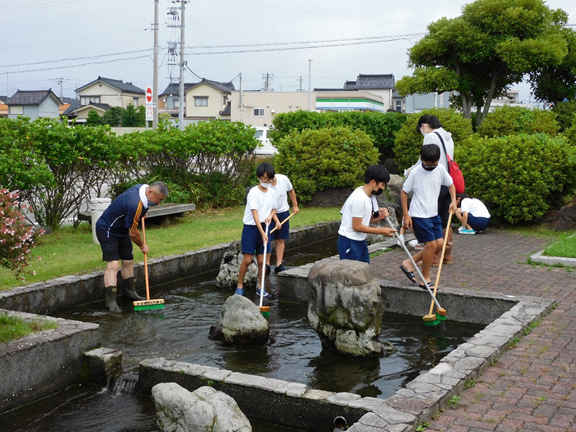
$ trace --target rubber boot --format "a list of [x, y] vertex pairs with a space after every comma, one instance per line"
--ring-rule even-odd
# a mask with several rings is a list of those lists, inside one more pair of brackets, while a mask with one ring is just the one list
[[141, 296], [137, 293], [135, 288], [136, 282], [136, 277], [131, 277], [123, 280], [123, 297], [129, 299], [139, 301], [147, 299]]
[[111, 312], [118, 313], [122, 313], [122, 311], [117, 304], [117, 287], [115, 286], [107, 286], [109, 287], [105, 287], [106, 305], [106, 306], [110, 311]]

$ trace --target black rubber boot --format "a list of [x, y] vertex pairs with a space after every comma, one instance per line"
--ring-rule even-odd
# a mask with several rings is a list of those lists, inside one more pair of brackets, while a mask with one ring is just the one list
[[146, 300], [146, 298], [141, 296], [137, 293], [135, 288], [136, 282], [136, 277], [130, 277], [122, 280], [123, 284], [123, 297], [128, 299], [140, 301], [142, 300]]
[[117, 293], [117, 287], [115, 286], [107, 286], [109, 287], [105, 287], [106, 305], [106, 306], [110, 311], [111, 312], [118, 313], [122, 313], [122, 311], [117, 304], [117, 299], [116, 301]]

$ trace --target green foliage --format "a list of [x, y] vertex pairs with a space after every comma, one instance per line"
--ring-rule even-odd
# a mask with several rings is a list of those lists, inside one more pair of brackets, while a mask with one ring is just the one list
[[3, 312], [0, 316], [0, 342], [3, 343], [18, 339], [26, 335], [46, 330], [59, 328], [58, 327], [57, 323], [53, 321], [49, 321], [44, 318], [40, 319], [36, 318], [30, 322], [26, 321], [20, 317], [10, 316]]
[[476, 135], [465, 141], [456, 151], [456, 157], [466, 180], [468, 194], [483, 201], [490, 210], [491, 214], [512, 224], [538, 220], [550, 208], [556, 208], [562, 205], [565, 197], [576, 192], [576, 147], [571, 145], [563, 138], [540, 134], [531, 135], [520, 134], [496, 138], [483, 138]]
[[102, 117], [100, 116], [96, 110], [92, 109], [88, 111], [88, 114], [86, 120], [86, 125], [89, 126], [95, 126], [99, 125], [104, 124]]
[[115, 107], [110, 108], [102, 117], [102, 124], [106, 124], [112, 127], [117, 127], [121, 126], [122, 118], [124, 111], [123, 107]]
[[140, 106], [136, 109], [131, 103], [124, 110], [122, 114], [122, 127], [145, 127], [145, 110], [144, 106]]
[[425, 114], [436, 115], [439, 119], [444, 129], [452, 133], [455, 149], [464, 140], [472, 134], [472, 129], [470, 121], [464, 118], [462, 114], [450, 109], [445, 109], [435, 108], [433, 109], [425, 110], [420, 113], [411, 114], [400, 130], [397, 132], [394, 146], [395, 160], [396, 165], [402, 170], [410, 167], [418, 161], [421, 147], [423, 142], [423, 135], [415, 129], [420, 117]]
[[556, 114], [556, 119], [560, 127], [560, 131], [562, 132], [568, 129], [573, 125], [576, 124], [575, 120], [576, 112], [576, 101], [571, 101], [567, 102], [560, 102], [556, 104], [552, 110], [553, 113]]
[[491, 113], [487, 117], [478, 129], [479, 135], [483, 137], [499, 137], [509, 135], [543, 133], [554, 137], [558, 132], [559, 127], [554, 113], [549, 111], [519, 107], [505, 106], [496, 109]]
[[406, 120], [407, 115], [403, 113], [391, 112], [385, 113], [352, 111], [346, 112], [334, 112], [322, 113], [299, 110], [295, 112], [276, 114], [269, 135], [272, 141], [278, 141], [295, 131], [299, 132], [308, 129], [317, 130], [322, 128], [342, 126], [355, 130], [362, 130], [372, 138], [380, 154], [379, 160], [381, 164], [388, 158], [393, 158], [393, 147], [395, 134], [402, 126]]
[[561, 32], [562, 26], [567, 23], [567, 14], [562, 11], [549, 9], [542, 0], [477, 0], [464, 6], [462, 15], [452, 19], [443, 18], [428, 25], [428, 33], [409, 50], [409, 66], [416, 68], [413, 76], [403, 78], [395, 84], [404, 94], [453, 90], [459, 93], [464, 117], [470, 118], [473, 107], [479, 110], [484, 107], [482, 113], [477, 117], [478, 125], [484, 120], [492, 99], [504, 93], [512, 84], [522, 81], [524, 75], [544, 68], [558, 66], [568, 54], [568, 42]]
[[363, 183], [363, 175], [368, 166], [377, 162], [378, 154], [373, 141], [366, 133], [360, 130], [353, 131], [345, 127], [333, 127], [316, 130], [307, 129], [301, 132], [296, 131], [274, 143], [279, 151], [276, 157], [276, 170], [288, 176], [298, 194], [299, 202], [305, 202], [311, 199], [313, 193], [332, 187], [353, 187]]
[[[32, 250], [36, 245], [36, 238], [44, 232], [42, 230], [35, 233], [30, 225], [28, 225], [19, 209], [17, 200], [18, 194], [4, 189], [0, 189], [0, 266], [11, 270], [17, 278], [23, 273], [30, 273], [25, 270], [29, 265], [28, 261]], [[21, 279], [26, 280], [23, 276]]]
[[572, 146], [576, 146], [576, 120], [571, 127], [565, 130], [563, 134], [562, 134], [565, 138]]

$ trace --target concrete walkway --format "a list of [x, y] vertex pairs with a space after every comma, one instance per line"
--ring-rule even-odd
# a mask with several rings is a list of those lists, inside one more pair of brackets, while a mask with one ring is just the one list
[[[525, 336], [480, 378], [474, 386], [464, 391], [458, 404], [453, 408], [447, 408], [432, 421], [427, 431], [447, 431], [458, 432], [481, 431], [536, 431], [557, 432], [576, 431], [576, 270], [527, 265], [527, 257], [545, 247], [549, 240], [492, 230], [479, 235], [454, 235], [454, 264], [443, 266], [439, 290], [444, 286], [510, 294], [522, 294], [556, 299], [558, 306], [531, 333]], [[372, 259], [372, 265], [378, 278], [410, 283], [398, 266], [407, 255], [401, 248]], [[433, 270], [433, 282], [436, 274]]]

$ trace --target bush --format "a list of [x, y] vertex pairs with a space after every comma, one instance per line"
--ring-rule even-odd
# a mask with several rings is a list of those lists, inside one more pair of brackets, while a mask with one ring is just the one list
[[521, 222], [538, 220], [550, 208], [557, 208], [563, 205], [565, 197], [575, 194], [576, 186], [576, 147], [571, 145], [563, 138], [540, 134], [531, 135], [521, 134], [495, 138], [484, 138], [477, 135], [468, 139], [457, 150], [456, 157], [466, 179], [467, 193], [483, 201], [490, 210], [491, 214], [512, 224]]
[[423, 142], [423, 135], [415, 129], [420, 117], [425, 114], [436, 115], [445, 130], [452, 133], [453, 140], [456, 148], [460, 143], [472, 134], [472, 127], [469, 119], [465, 119], [462, 114], [450, 109], [444, 109], [434, 108], [410, 115], [402, 127], [396, 134], [394, 146], [395, 161], [397, 166], [402, 170], [410, 167], [416, 163], [419, 159], [420, 150]]
[[553, 112], [529, 108], [504, 106], [491, 112], [482, 123], [478, 130], [479, 135], [485, 137], [499, 137], [508, 135], [523, 134], [532, 134], [543, 133], [554, 137], [558, 133], [559, 127]]
[[555, 105], [552, 111], [556, 115], [556, 119], [562, 132], [568, 129], [573, 125], [576, 124], [575, 120], [576, 112], [576, 101], [570, 101], [568, 102], [561, 102]]
[[362, 130], [372, 138], [380, 154], [379, 160], [382, 164], [386, 159], [394, 157], [393, 148], [395, 134], [402, 126], [407, 118], [407, 114], [392, 112], [386, 113], [353, 111], [347, 112], [334, 112], [322, 113], [299, 110], [295, 112], [281, 113], [275, 116], [269, 135], [273, 143], [278, 141], [295, 131], [299, 132], [308, 129], [317, 130], [322, 128], [342, 126], [355, 130]]
[[368, 165], [378, 162], [378, 152], [374, 146], [373, 140], [365, 132], [358, 130], [353, 131], [345, 126], [315, 130], [296, 131], [275, 143], [278, 150], [275, 160], [276, 164], [276, 170], [288, 176], [293, 184], [300, 202], [309, 201], [314, 193], [332, 187], [353, 187], [363, 183], [363, 175]]
[[[9, 192], [7, 189], [0, 189], [0, 266], [8, 269], [14, 272], [16, 277], [20, 277], [24, 273], [28, 272], [24, 269], [29, 265], [28, 261], [31, 251], [36, 245], [35, 241], [37, 236], [43, 234], [42, 230], [34, 233], [32, 227], [26, 224], [23, 216], [18, 209], [18, 194]], [[26, 280], [22, 276], [21, 280]]]

